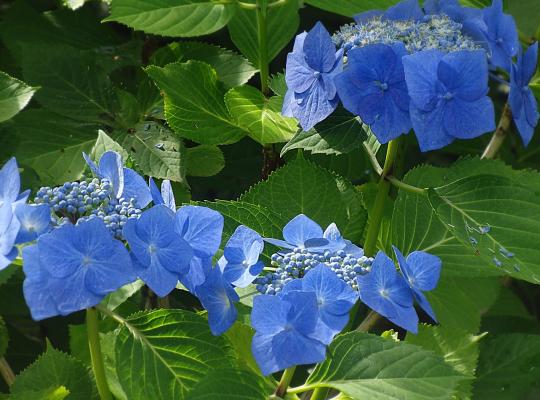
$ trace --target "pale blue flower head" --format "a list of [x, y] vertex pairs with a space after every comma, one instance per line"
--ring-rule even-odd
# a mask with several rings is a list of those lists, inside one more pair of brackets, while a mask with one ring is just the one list
[[19, 204], [25, 203], [30, 193], [29, 189], [20, 194], [20, 177], [17, 162], [15, 158], [10, 158], [3, 166], [0, 170], [0, 206], [6, 203], [11, 205], [14, 209]]
[[510, 85], [510, 91], [508, 100], [512, 113], [513, 119], [525, 146], [527, 146], [531, 140], [538, 122], [539, 117], [537, 101], [529, 86], [529, 84], [536, 71], [538, 59], [538, 42], [533, 43], [524, 54], [520, 49], [516, 65], [512, 63]]
[[193, 254], [193, 250], [174, 228], [174, 213], [164, 205], [157, 205], [143, 212], [139, 219], [130, 219], [123, 228], [123, 236], [129, 242], [134, 266], [139, 276], [158, 296], [163, 297], [167, 295], [176, 287], [179, 277], [187, 274]]
[[37, 205], [33, 204], [18, 204], [14, 211], [15, 215], [20, 223], [20, 229], [16, 240], [18, 244], [34, 241], [41, 235], [48, 232], [52, 227], [51, 210], [49, 206], [45, 204], [41, 204]]
[[12, 206], [9, 202], [4, 202], [0, 207], [0, 271], [10, 265], [13, 260], [17, 257], [18, 252], [16, 247], [14, 247], [20, 227], [20, 223], [13, 213]]
[[391, 259], [382, 252], [379, 252], [376, 257], [372, 265], [371, 271], [367, 274], [357, 278], [360, 296], [360, 299], [368, 306], [375, 311], [388, 319], [395, 324], [411, 332], [416, 333], [418, 329], [418, 317], [413, 306], [413, 292], [404, 279], [397, 271]]
[[239, 225], [236, 229], [224, 248], [224, 254], [220, 259], [218, 263], [225, 280], [229, 282], [234, 286], [243, 288], [249, 285], [262, 271], [264, 267], [264, 263], [258, 259], [265, 246], [262, 237], [255, 231], [245, 226]]
[[174, 211], [176, 211], [176, 205], [174, 195], [171, 184], [170, 180], [163, 180], [161, 186], [161, 190], [159, 190], [157, 186], [152, 177], [149, 177], [149, 187], [152, 198], [153, 203], [156, 205], [164, 204], [169, 208]]
[[302, 249], [308, 249], [313, 252], [321, 251], [325, 251], [325, 246], [329, 245], [329, 241], [323, 237], [324, 234], [322, 228], [315, 222], [303, 214], [299, 214], [286, 224], [283, 230], [283, 240], [268, 238], [263, 239], [267, 242], [279, 247], [286, 249], [293, 249], [297, 248]]
[[495, 129], [495, 119], [493, 103], [487, 95], [488, 91], [488, 71], [486, 58], [484, 50], [468, 50], [453, 52], [446, 54], [436, 50], [431, 50], [408, 55], [403, 58], [405, 77], [411, 101], [410, 110], [412, 124], [422, 151], [427, 151], [442, 148], [457, 139], [471, 139]]
[[308, 33], [302, 33], [296, 37], [293, 51], [287, 56], [286, 79], [288, 89], [284, 102], [282, 111], [284, 115], [296, 117], [305, 131], [310, 129], [331, 114], [336, 108], [339, 101], [333, 77], [342, 70], [342, 50], [337, 51], [328, 32], [319, 21]]
[[297, 365], [318, 363], [325, 360], [326, 346], [313, 336], [319, 319], [317, 302], [317, 298], [314, 292], [307, 292], [293, 291], [282, 296], [260, 295], [254, 298], [253, 307], [251, 315], [251, 325], [256, 331], [252, 341], [252, 353], [263, 374], [267, 375]]

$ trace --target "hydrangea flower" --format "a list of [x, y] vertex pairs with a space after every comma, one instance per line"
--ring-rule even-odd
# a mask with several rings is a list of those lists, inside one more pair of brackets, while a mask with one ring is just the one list
[[265, 246], [262, 237], [255, 231], [245, 226], [241, 225], [236, 228], [224, 249], [224, 254], [220, 259], [218, 263], [220, 268], [223, 273], [224, 279], [233, 285], [242, 288], [248, 286], [262, 271], [264, 267], [264, 263], [258, 259]]
[[164, 205], [157, 205], [142, 213], [139, 219], [130, 219], [123, 228], [123, 235], [130, 245], [133, 264], [139, 276], [158, 296], [163, 297], [167, 295], [176, 287], [179, 277], [188, 273], [190, 262], [193, 256], [193, 251], [189, 245], [174, 228], [174, 213]]
[[333, 340], [334, 336], [341, 332], [348, 322], [350, 309], [354, 306], [358, 298], [358, 293], [354, 290], [341, 279], [338, 278], [335, 272], [323, 264], [319, 264], [318, 266], [311, 270], [301, 279], [297, 279], [292, 281], [286, 285], [281, 293], [282, 296], [294, 291], [309, 292], [315, 293], [317, 300], [318, 320], [314, 332], [311, 336], [328, 345]]
[[445, 54], [436, 50], [431, 50], [409, 55], [403, 58], [405, 77], [411, 100], [410, 107], [411, 120], [422, 151], [427, 151], [441, 148], [453, 142], [456, 138], [465, 139], [470, 139], [495, 129], [495, 120], [493, 103], [487, 95], [488, 91], [488, 73], [486, 57], [484, 50], [454, 52]]
[[337, 53], [329, 33], [319, 21], [309, 32], [297, 36], [295, 42], [293, 51], [287, 56], [286, 81], [288, 88], [282, 111], [283, 115], [296, 117], [305, 131], [310, 129], [331, 114], [336, 108], [339, 101], [336, 88], [333, 80], [335, 75], [342, 71], [342, 61], [343, 51], [338, 49]]
[[174, 211], [176, 211], [176, 205], [174, 195], [171, 184], [170, 180], [163, 180], [161, 186], [161, 191], [159, 190], [152, 177], [149, 177], [149, 187], [152, 198], [153, 203], [156, 205], [164, 204], [169, 208]]
[[20, 194], [20, 177], [17, 162], [15, 158], [10, 158], [3, 166], [0, 170], [0, 206], [6, 203], [11, 205], [13, 209], [19, 204], [25, 203], [31, 191], [27, 190]]
[[[24, 287], [25, 298], [35, 320], [58, 314], [66, 315], [98, 304], [106, 295], [135, 280], [135, 273], [127, 250], [121, 242], [114, 239], [104, 223], [99, 218], [80, 222], [76, 225], [67, 224], [39, 237], [35, 246], [30, 252], [30, 257], [24, 257], [24, 269], [26, 276]], [[38, 303], [48, 296], [41, 291], [49, 292], [52, 300], [47, 302], [47, 306]]]
[[400, 268], [409, 286], [414, 293], [414, 297], [422, 309], [435, 321], [437, 321], [433, 310], [423, 292], [435, 289], [439, 279], [442, 263], [439, 257], [420, 251], [415, 251], [409, 254], [406, 259], [403, 255], [397, 248], [393, 246]]
[[195, 292], [201, 303], [208, 313], [208, 318], [210, 329], [213, 335], [220, 335], [229, 329], [235, 323], [237, 316], [237, 311], [233, 303], [239, 302], [239, 297], [230, 284], [224, 277], [221, 272], [220, 268], [215, 267], [207, 271], [205, 281], [200, 285], [196, 287]]
[[143, 208], [147, 206], [152, 199], [149, 189], [141, 176], [131, 169], [123, 166], [121, 155], [113, 151], [106, 151], [101, 157], [97, 166], [86, 153], [82, 154], [94, 175], [100, 178], [106, 178], [112, 185], [116, 198], [136, 199], [138, 208]]
[[357, 278], [360, 296], [361, 300], [372, 309], [397, 325], [413, 333], [417, 333], [418, 327], [418, 317], [413, 305], [413, 292], [404, 279], [397, 271], [391, 259], [382, 252], [379, 252], [373, 261], [371, 272]]
[[538, 107], [537, 101], [529, 86], [529, 83], [535, 73], [538, 59], [538, 41], [528, 48], [524, 54], [520, 51], [518, 55], [517, 64], [512, 64], [511, 70], [510, 91], [508, 100], [512, 113], [513, 119], [525, 146], [527, 146], [531, 140], [539, 118]]
[[302, 249], [309, 249], [312, 251], [324, 251], [324, 247], [328, 245], [329, 241], [323, 237], [323, 230], [318, 224], [303, 214], [299, 214], [286, 224], [283, 230], [283, 240], [268, 238], [263, 239], [267, 242], [279, 247], [287, 249], [293, 249], [297, 248]]
[[326, 346], [313, 336], [317, 327], [318, 315], [317, 298], [314, 292], [305, 292], [293, 291], [282, 296], [260, 295], [254, 298], [253, 307], [251, 315], [251, 325], [256, 331], [252, 341], [252, 353], [263, 374], [267, 375], [296, 365], [317, 363], [325, 360]]
[[189, 270], [187, 274], [179, 279], [191, 292], [195, 292], [195, 288], [204, 282], [207, 274], [212, 265], [212, 258], [220, 247], [224, 221], [223, 217], [219, 212], [205, 207], [197, 206], [183, 206], [176, 212], [175, 221], [175, 230], [192, 248], [194, 256], [191, 260]]
[[20, 223], [13, 213], [12, 206], [9, 202], [4, 202], [0, 207], [0, 271], [10, 265], [13, 260], [17, 257], [18, 252], [16, 247], [14, 247], [20, 227]]
[[16, 241], [19, 244], [34, 241], [41, 235], [47, 232], [52, 228], [51, 219], [51, 211], [49, 206], [45, 204], [36, 205], [24, 204], [19, 204], [14, 211], [16, 217], [20, 223], [20, 229]]
[[408, 53], [402, 43], [397, 43], [391, 46], [383, 44], [373, 44], [351, 50], [348, 54], [347, 68], [336, 77], [335, 81], [339, 96], [345, 108], [362, 119], [371, 129], [380, 143], [385, 143], [409, 131], [412, 125], [409, 115], [409, 100], [402, 61], [402, 57]]
[[499, 67], [504, 69], [510, 71], [512, 59], [517, 53], [520, 46], [516, 24], [512, 16], [503, 12], [503, 4], [502, 0], [493, 0], [492, 5], [483, 9], [483, 18], [486, 28], [485, 33], [485, 37], [488, 43], [490, 51], [490, 63], [495, 67]]
[[325, 230], [322, 237], [330, 242], [325, 247], [327, 251], [334, 252], [341, 252], [351, 257], [360, 258], [364, 256], [364, 252], [363, 249], [353, 244], [351, 241], [344, 238], [335, 223], [331, 223]]

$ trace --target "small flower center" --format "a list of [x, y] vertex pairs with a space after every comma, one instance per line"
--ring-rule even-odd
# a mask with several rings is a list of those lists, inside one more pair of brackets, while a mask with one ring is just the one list
[[86, 267], [87, 266], [92, 262], [92, 259], [88, 256], [84, 256], [82, 260], [82, 265]]
[[149, 244], [148, 249], [149, 253], [151, 254], [155, 254], [157, 250], [157, 247], [153, 244]]
[[318, 71], [314, 71], [314, 74], [313, 74], [316, 79], [318, 79], [321, 75], [322, 74]]
[[380, 291], [379, 292], [382, 297], [386, 299], [389, 297], [389, 294], [387, 290], [385, 289], [380, 289]]
[[245, 259], [242, 263], [242, 264], [244, 267], [248, 267], [249, 265], [248, 261], [246, 260]]
[[388, 84], [384, 82], [376, 81], [375, 80], [375, 85], [381, 89], [383, 91], [389, 90], [388, 89]]
[[451, 92], [446, 92], [445, 94], [441, 95], [439, 95], [439, 97], [447, 101], [451, 100], [454, 96], [455, 95]]

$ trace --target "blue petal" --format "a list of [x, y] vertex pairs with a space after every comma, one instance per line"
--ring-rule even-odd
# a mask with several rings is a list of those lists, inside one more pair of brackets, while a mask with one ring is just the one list
[[444, 106], [441, 100], [430, 112], [424, 112], [411, 103], [410, 110], [411, 119], [414, 131], [418, 140], [421, 151], [424, 152], [439, 149], [446, 146], [454, 141], [454, 137], [448, 134], [444, 127], [443, 121], [444, 119]]
[[522, 139], [524, 146], [527, 146], [530, 142], [535, 132], [535, 127], [529, 124], [529, 122], [526, 116], [525, 112], [522, 111], [520, 115], [513, 115], [513, 120], [515, 124]]
[[160, 297], [165, 297], [176, 287], [178, 280], [178, 274], [169, 271], [160, 264], [153, 258], [149, 265], [142, 265], [134, 255], [132, 255], [132, 263], [137, 272], [138, 277], [155, 293]]
[[[267, 376], [273, 373], [287, 368], [287, 366], [283, 360], [278, 360], [275, 356], [273, 347], [273, 342], [274, 334], [261, 333], [257, 331], [253, 337], [251, 345], [252, 353], [263, 375]], [[257, 298], [262, 296], [258, 296]]]
[[84, 271], [79, 270], [66, 279], [54, 279], [55, 284], [50, 287], [52, 295], [54, 298], [58, 309], [61, 315], [66, 315], [97, 305], [106, 296], [97, 294], [86, 287]]
[[488, 69], [486, 55], [483, 50], [452, 52], [444, 56], [438, 67], [438, 76], [441, 82], [443, 82], [447, 90], [451, 92], [460, 99], [467, 101], [473, 101], [485, 96], [488, 92]]
[[293, 249], [297, 246], [289, 244], [285, 241], [279, 239], [267, 238], [262, 239], [266, 242], [278, 247], [286, 249]]
[[145, 208], [152, 200], [152, 198], [149, 187], [146, 184], [143, 178], [137, 173], [131, 169], [127, 168], [123, 168], [124, 185], [122, 194], [120, 195], [126, 199], [133, 198], [137, 200], [137, 206], [140, 208]]
[[286, 70], [286, 79], [287, 87], [295, 92], [299, 93], [307, 91], [314, 83], [318, 79], [315, 75], [315, 71], [306, 64], [302, 54], [291, 53], [287, 55]]
[[387, 9], [384, 13], [384, 18], [392, 20], [413, 20], [417, 21], [423, 19], [424, 15], [419, 5], [417, 0], [404, 0], [399, 3]]
[[384, 14], [384, 10], [371, 10], [352, 16], [357, 24], [361, 24], [369, 21]]
[[264, 245], [262, 238], [257, 232], [243, 225], [239, 225], [231, 236], [225, 247], [224, 252], [225, 257], [229, 262], [236, 263], [241, 263], [246, 261], [249, 266], [257, 262], [260, 255], [263, 249]]
[[288, 117], [293, 117], [296, 113], [297, 104], [294, 93], [294, 90], [290, 89], [288, 89], [283, 100], [282, 115]]
[[464, 139], [470, 139], [475, 138], [485, 133], [494, 131], [496, 127], [495, 122], [495, 113], [493, 103], [489, 97], [485, 96], [475, 101], [464, 101], [458, 98], [453, 99], [447, 103], [444, 109], [443, 122], [446, 133], [454, 137]]
[[286, 224], [286, 225], [283, 229], [283, 236], [286, 241], [287, 242], [298, 247], [304, 247], [304, 243], [309, 239], [316, 239], [323, 238], [323, 229], [315, 222], [303, 214], [299, 214]]
[[188, 242], [193, 249], [196, 255], [200, 257], [212, 257], [217, 251], [221, 243], [221, 238], [224, 222], [224, 218], [220, 213], [209, 208], [197, 206], [182, 206], [176, 213], [175, 228], [180, 235]]
[[287, 316], [287, 322], [296, 330], [300, 333], [307, 336], [314, 334], [314, 332], [318, 318], [318, 307], [316, 294], [312, 292], [306, 292], [292, 291], [285, 294], [281, 297], [285, 302], [289, 302], [292, 306]]
[[295, 41], [293, 47], [293, 53], [302, 54], [303, 54], [303, 48], [305, 39], [307, 35], [307, 32], [302, 32], [296, 36]]
[[200, 257], [194, 256], [190, 261], [188, 273], [184, 275], [180, 275], [179, 279], [182, 283], [190, 292], [194, 293], [197, 287], [202, 284], [205, 280], [207, 275], [212, 267], [212, 257]]
[[483, 18], [487, 28], [487, 38], [490, 46], [491, 54], [491, 63], [496, 67], [500, 67], [509, 71], [511, 64], [511, 58], [516, 55], [519, 48], [519, 43], [517, 29], [515, 22], [512, 16], [503, 13], [503, 7], [502, 0], [494, 0], [491, 6], [483, 9]]
[[416, 334], [418, 330], [418, 316], [413, 306], [404, 307], [396, 305], [393, 317], [387, 318], [395, 324], [403, 328], [412, 333]]
[[335, 61], [335, 55], [336, 49], [330, 36], [330, 35], [321, 22], [317, 22], [315, 26], [309, 31], [304, 41], [303, 48], [307, 64], [313, 69], [320, 72], [328, 72], [333, 68]]
[[16, 201], [19, 195], [20, 185], [20, 179], [17, 162], [15, 158], [10, 158], [4, 165], [0, 170], [0, 206], [4, 203], [12, 204]]
[[415, 292], [415, 298], [420, 307], [433, 319], [433, 321], [437, 322], [437, 320], [434, 312], [429, 302], [423, 293], [417, 290]]
[[520, 73], [520, 79], [518, 83], [522, 86], [526, 86], [531, 80], [535, 74], [538, 60], [538, 42], [533, 43], [535, 44], [530, 45], [524, 54], [518, 54], [518, 66]]
[[323, 84], [319, 80], [314, 83], [310, 89], [303, 93], [295, 93], [297, 104], [294, 109], [295, 113], [295, 117], [299, 120], [301, 126], [306, 132], [312, 128], [318, 123], [327, 118], [337, 107], [339, 100], [337, 97], [332, 100], [328, 100], [328, 96]]
[[171, 209], [171, 210], [176, 211], [176, 204], [173, 190], [171, 184], [170, 180], [163, 180], [161, 186], [161, 192], [164, 204]]
[[259, 333], [272, 335], [282, 331], [287, 324], [288, 314], [292, 307], [291, 303], [283, 301], [281, 297], [272, 295], [259, 295], [254, 297], [253, 302], [253, 306], [250, 318], [252, 327]]
[[14, 216], [11, 204], [6, 202], [0, 206], [0, 269], [6, 268], [17, 255], [16, 248], [14, 252], [14, 247], [17, 236], [20, 229], [20, 224], [17, 218]]
[[99, 173], [99, 168], [96, 164], [90, 157], [87, 153], [83, 152], [83, 157], [90, 169], [94, 176], [98, 177], [101, 176], [100, 171]]
[[34, 241], [41, 235], [47, 232], [51, 229], [51, 211], [49, 206], [45, 204], [34, 205], [20, 204], [15, 209], [15, 214], [21, 225], [16, 241], [19, 244]]
[[108, 179], [112, 186], [114, 190], [115, 195], [118, 199], [123, 194], [124, 190], [124, 177], [123, 166], [121, 156], [117, 152], [111, 151], [106, 151], [101, 157], [99, 163], [99, 177]]
[[69, 224], [65, 224], [47, 234], [40, 236], [38, 243], [40, 251], [40, 255], [41, 263], [51, 276], [57, 278], [67, 278], [76, 272], [81, 266], [83, 256], [78, 248], [74, 246], [73, 241], [77, 234], [77, 228], [73, 225]]
[[278, 360], [282, 369], [291, 367], [297, 365], [313, 364], [321, 362], [326, 358], [326, 346], [319, 341], [305, 336], [293, 330], [286, 330], [274, 336], [272, 343], [273, 356]]
[[153, 203], [156, 205], [164, 204], [164, 200], [160, 191], [154, 181], [152, 177], [150, 177], [149, 180], [149, 188]]
[[403, 62], [405, 78], [411, 101], [416, 107], [424, 111], [431, 111], [437, 103], [438, 66], [444, 54], [436, 50], [428, 50], [403, 57]]

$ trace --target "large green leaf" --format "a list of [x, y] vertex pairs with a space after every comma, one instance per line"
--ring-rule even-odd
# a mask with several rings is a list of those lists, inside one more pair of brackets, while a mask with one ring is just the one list
[[258, 90], [252, 86], [245, 86], [235, 87], [225, 94], [225, 102], [231, 115], [237, 122], [241, 126], [250, 132], [249, 136], [263, 145], [267, 144], [285, 142], [292, 138], [297, 129], [297, 123], [296, 119], [282, 116], [280, 112], [282, 107], [276, 102], [276, 98], [266, 99], [264, 95]]
[[127, 25], [136, 30], [141, 30], [145, 32], [164, 36], [181, 37], [189, 37], [205, 35], [216, 31], [226, 25], [236, 10], [235, 3], [221, 4], [211, 0], [112, 0], [111, 15], [104, 21], [116, 21]]
[[210, 372], [189, 392], [189, 400], [209, 400], [213, 399], [228, 400], [248, 399], [251, 400], [266, 400], [273, 390], [265, 385], [265, 381], [263, 377], [247, 370], [218, 369]]
[[232, 367], [234, 354], [224, 337], [215, 337], [210, 333], [207, 320], [199, 315], [181, 310], [158, 310], [154, 311], [137, 313], [126, 320], [119, 332], [115, 343], [116, 365], [119, 380], [128, 398], [132, 400], [157, 398], [170, 399], [184, 399], [192, 387], [214, 369]]
[[366, 212], [362, 205], [361, 196], [350, 182], [302, 158], [298, 158], [271, 174], [267, 180], [254, 186], [240, 198], [241, 201], [258, 204], [277, 212], [288, 220], [299, 214], [303, 213], [325, 227], [334, 221], [345, 237], [357, 241], [361, 239], [366, 220]]
[[75, 400], [82, 400], [97, 399], [97, 394], [94, 385], [90, 377], [87, 369], [82, 363], [68, 355], [57, 350], [49, 346], [47, 350], [38, 360], [19, 375], [11, 387], [11, 394], [18, 395], [30, 390], [35, 391], [48, 390], [52, 387], [64, 386], [69, 392], [69, 398]]
[[536, 283], [540, 283], [540, 267], [538, 263], [540, 256], [540, 250], [537, 245], [540, 240], [540, 195], [508, 178], [494, 175], [479, 175], [462, 179], [430, 191], [429, 199], [437, 215], [460, 242], [495, 270], [500, 270], [514, 277]]
[[[298, 29], [299, 24], [298, 5], [298, 0], [291, 0], [278, 7], [274, 7], [267, 10], [267, 27], [266, 31], [267, 41], [267, 56], [266, 58], [268, 62], [275, 58], [279, 53], [291, 40]], [[236, 46], [255, 66], [259, 66], [260, 60], [257, 23], [257, 16], [255, 10], [239, 9], [228, 25], [228, 29], [232, 40]], [[255, 0], [246, 0], [250, 3], [255, 4]]]
[[192, 176], [206, 177], [218, 174], [225, 166], [225, 159], [222, 151], [218, 146], [208, 145], [200, 145], [186, 149], [187, 163], [187, 175]]
[[189, 61], [185, 63], [175, 63], [169, 64], [162, 68], [154, 66], [146, 67], [147, 72], [165, 94], [165, 115], [169, 124], [173, 130], [181, 136], [202, 144], [226, 144], [233, 143], [241, 139], [247, 132], [236, 125], [231, 119], [223, 99], [225, 92], [222, 86], [218, 81], [216, 71], [207, 64], [196, 61]]
[[357, 332], [353, 332], [338, 337], [329, 347], [326, 361], [319, 365], [308, 379], [307, 384], [313, 387], [331, 387], [341, 391], [354, 399], [388, 400], [393, 399], [450, 399], [454, 392], [454, 388], [463, 377], [459, 374], [439, 356], [434, 353], [403, 342], [397, 342], [369, 334]]
[[12, 77], [5, 73], [0, 71], [0, 122], [6, 121], [14, 116], [26, 106], [32, 97], [35, 91], [35, 89], [27, 85], [23, 82], [17, 79]]
[[320, 8], [324, 10], [350, 17], [362, 12], [377, 9], [385, 9], [399, 2], [401, 0], [341, 0], [337, 1], [333, 0], [305, 0], [306, 3], [312, 6]]
[[537, 364], [540, 357], [540, 335], [514, 334], [508, 334], [494, 337], [483, 342], [480, 347], [480, 355], [476, 380], [473, 391], [475, 399], [503, 400], [514, 399], [537, 398], [537, 394], [527, 398], [527, 394], [532, 392], [533, 388], [537, 391], [540, 384], [540, 369]]

